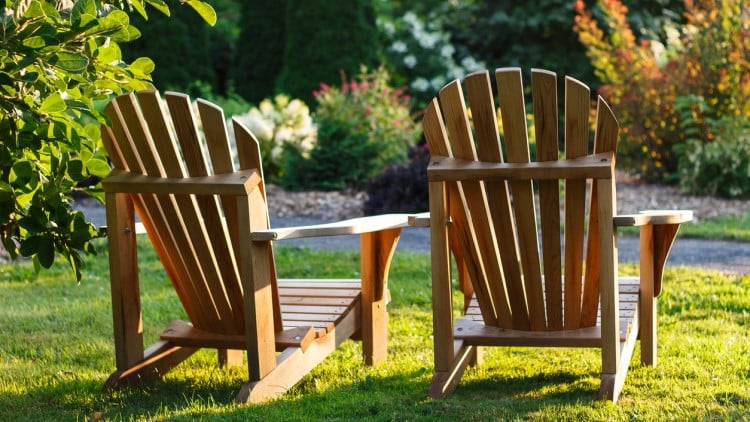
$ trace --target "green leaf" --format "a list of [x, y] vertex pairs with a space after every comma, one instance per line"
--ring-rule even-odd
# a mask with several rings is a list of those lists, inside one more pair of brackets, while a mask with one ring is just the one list
[[86, 31], [86, 36], [111, 35], [128, 27], [129, 25], [129, 16], [121, 10], [116, 9], [99, 19], [99, 25], [92, 27]]
[[42, 237], [39, 243], [39, 249], [37, 253], [40, 265], [45, 268], [50, 268], [54, 261], [55, 250], [53, 240], [49, 237]]
[[79, 0], [75, 2], [72, 11], [72, 16], [74, 21], [80, 21], [83, 15], [87, 15], [96, 16], [96, 5], [94, 0]]
[[77, 282], [80, 283], [82, 277], [81, 273], [81, 269], [85, 267], [85, 263], [78, 252], [72, 249], [67, 249], [68, 256], [68, 260], [74, 273]]
[[146, 4], [147, 3], [162, 13], [167, 16], [170, 16], [170, 11], [168, 6], [164, 1], [160, 0], [146, 0]]
[[0, 199], [6, 199], [13, 196], [13, 189], [11, 185], [3, 181], [0, 181]]
[[96, 54], [96, 59], [101, 62], [109, 64], [118, 62], [122, 60], [122, 54], [120, 49], [118, 45], [114, 43], [106, 47], [101, 47], [97, 49]]
[[187, 4], [193, 8], [209, 25], [214, 26], [217, 20], [217, 16], [215, 11], [211, 5], [205, 2], [198, 0], [186, 0]]
[[61, 112], [65, 110], [66, 106], [64, 100], [59, 92], [55, 92], [44, 100], [39, 110], [40, 113], [47, 114]]
[[[33, 18], [45, 16], [45, 13], [43, 8], [39, 1], [34, 0], [30, 2], [19, 2], [19, 7], [17, 10], [19, 14], [25, 18]], [[26, 6], [26, 8], [23, 7]]]
[[94, 176], [101, 177], [106, 177], [112, 169], [107, 162], [103, 160], [99, 159], [92, 159], [87, 162], [86, 166], [89, 173]]
[[23, 46], [33, 49], [39, 49], [46, 46], [47, 45], [43, 36], [33, 36], [27, 38], [23, 40]]
[[132, 62], [129, 66], [129, 68], [133, 73], [144, 76], [150, 74], [154, 71], [155, 67], [154, 62], [150, 58], [146, 57], [139, 57]]
[[147, 20], [148, 18], [147, 13], [145, 9], [144, 4], [142, 0], [131, 0], [129, 3], [132, 8], [136, 10], [139, 14], [141, 16], [145, 19]]
[[40, 249], [40, 245], [43, 238], [42, 236], [32, 236], [22, 240], [21, 243], [19, 252], [21, 256], [27, 257], [31, 256], [36, 253]]
[[33, 167], [29, 161], [18, 161], [13, 164], [10, 179], [11, 185], [19, 187], [26, 185], [33, 176]]
[[15, 238], [10, 236], [3, 239], [3, 245], [5, 249], [8, 253], [12, 259], [17, 259], [19, 252], [17, 243]]
[[37, 72], [28, 72], [22, 75], [21, 74], [20, 80], [27, 83], [32, 83], [36, 82], [39, 77], [39, 73]]
[[65, 51], [61, 51], [56, 54], [57, 60], [56, 66], [64, 70], [72, 72], [80, 72], [84, 70], [88, 66], [89, 62], [88, 57], [78, 53], [69, 52]]
[[74, 159], [69, 161], [67, 168], [67, 175], [74, 181], [78, 182], [86, 178], [86, 175], [83, 174], [83, 168], [84, 170], [83, 162], [79, 159]]

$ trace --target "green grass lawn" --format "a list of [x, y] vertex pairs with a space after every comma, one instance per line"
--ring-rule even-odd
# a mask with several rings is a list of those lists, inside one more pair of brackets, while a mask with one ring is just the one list
[[750, 212], [741, 217], [727, 217], [693, 223], [684, 224], [681, 228], [680, 236], [685, 236], [712, 239], [722, 239], [742, 241], [750, 241]]
[[[362, 365], [360, 344], [349, 341], [282, 398], [264, 405], [236, 406], [233, 398], [246, 376], [245, 368], [225, 369], [217, 365], [214, 351], [201, 351], [161, 379], [139, 389], [105, 393], [101, 387], [115, 366], [106, 253], [89, 260], [82, 284], [76, 285], [65, 266], [58, 265], [37, 275], [30, 264], [0, 265], [0, 420], [182, 420], [205, 419], [248, 420], [425, 420], [501, 420], [526, 419], [577, 420], [750, 420], [750, 276], [739, 277], [692, 268], [671, 268], [665, 274], [665, 290], [659, 305], [659, 365], [656, 369], [641, 367], [637, 350], [619, 404], [596, 401], [599, 383], [600, 355], [596, 349], [486, 349], [484, 365], [468, 370], [455, 394], [438, 401], [426, 398], [432, 367], [429, 257], [425, 254], [398, 253], [391, 271], [390, 340], [388, 361], [375, 368]], [[146, 263], [142, 278], [145, 337], [149, 345], [169, 320], [185, 317], [152, 252], [144, 249], [141, 257]], [[357, 255], [350, 253], [313, 253], [307, 250], [281, 249], [277, 252], [280, 275], [353, 276], [357, 270]]]

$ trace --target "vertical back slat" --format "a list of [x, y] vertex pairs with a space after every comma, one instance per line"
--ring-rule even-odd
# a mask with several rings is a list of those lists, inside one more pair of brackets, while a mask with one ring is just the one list
[[[599, 306], [600, 288], [600, 273], [599, 238], [595, 235], [599, 229], [599, 222], [597, 209], [599, 200], [598, 187], [595, 182], [592, 187], [587, 243], [586, 268], [584, 279], [581, 320], [581, 327], [595, 326], [597, 317], [597, 310]], [[594, 153], [611, 152], [616, 152], [619, 130], [619, 126], [613, 112], [600, 96], [597, 103], [596, 127]]]
[[[511, 209], [507, 181], [497, 181], [495, 182], [485, 182], [488, 204], [496, 233], [508, 297], [513, 319], [513, 326], [517, 329], [529, 329], [529, 323], [527, 310], [525, 305], [523, 281], [519, 264], [520, 260], [518, 250], [516, 228]], [[474, 125], [479, 160], [487, 162], [504, 162], [497, 127], [496, 111], [488, 72], [484, 71], [468, 75], [465, 79], [465, 86]]]
[[[565, 329], [574, 329], [580, 326], [582, 282], [584, 226], [585, 212], [586, 180], [566, 180], [565, 189], [565, 257], [564, 322]], [[566, 76], [565, 95], [565, 159], [577, 158], [588, 154], [590, 92], [587, 86], [572, 78]]]
[[[545, 310], [537, 236], [536, 213], [534, 201], [532, 181], [512, 181], [511, 186], [515, 215], [518, 228], [518, 238], [527, 302], [528, 311], [532, 330], [546, 330]], [[528, 163], [530, 158], [527, 134], [526, 117], [523, 95], [523, 86], [520, 68], [508, 68], [496, 70], [496, 77], [501, 114], [505, 138], [508, 162], [515, 163]]]
[[[562, 302], [562, 284], [561, 265], [559, 181], [555, 180], [539, 182], [540, 215], [545, 291], [548, 328], [552, 330], [561, 330], [563, 325]], [[557, 79], [555, 74], [548, 71], [532, 69], [532, 91], [537, 152], [537, 161], [557, 161], [559, 152], [558, 143]]]

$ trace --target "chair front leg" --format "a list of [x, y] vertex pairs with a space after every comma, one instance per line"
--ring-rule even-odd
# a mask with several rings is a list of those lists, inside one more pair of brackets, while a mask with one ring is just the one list
[[641, 354], [641, 364], [655, 367], [657, 362], [656, 346], [657, 342], [656, 333], [656, 308], [657, 302], [655, 292], [654, 238], [654, 226], [649, 224], [640, 227], [640, 286], [639, 307]]
[[400, 236], [401, 228], [396, 228], [382, 231], [360, 234], [361, 252], [361, 290], [362, 324], [361, 333], [365, 365], [374, 365], [386, 359], [387, 355], [388, 327], [388, 316], [386, 307], [389, 297], [387, 282], [389, 268]]

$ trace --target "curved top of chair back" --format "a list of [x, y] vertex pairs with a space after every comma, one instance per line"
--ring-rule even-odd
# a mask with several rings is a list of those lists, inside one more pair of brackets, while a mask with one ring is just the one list
[[[587, 179], [597, 178], [586, 167], [597, 167], [597, 161], [610, 159], [609, 169], [599, 165], [607, 178], [612, 178], [619, 126], [607, 104], [600, 97], [597, 104], [595, 136], [590, 140], [590, 116], [592, 103], [589, 87], [572, 78], [566, 76], [563, 123], [564, 151], [559, 150], [558, 83], [555, 73], [536, 69], [531, 72], [531, 92], [534, 129], [527, 129], [528, 117], [521, 69], [503, 68], [495, 71], [496, 91], [500, 107], [496, 107], [489, 71], [477, 72], [465, 77], [463, 89], [459, 80], [447, 84], [427, 108], [423, 124], [433, 160], [429, 169], [431, 181], [443, 179], [450, 182], [448, 186], [453, 252], [463, 256], [485, 324], [512, 329], [537, 331], [571, 329], [595, 325], [599, 298], [598, 237], [597, 207], [602, 203], [614, 207], [614, 198], [599, 198], [596, 187], [587, 190]], [[468, 174], [473, 163], [488, 163], [486, 167], [505, 167], [493, 177], [479, 178]], [[536, 162], [532, 161], [531, 147], [536, 146]], [[593, 233], [585, 247], [586, 233]], [[591, 205], [587, 211], [587, 194]]]
[[[236, 197], [136, 194], [132, 196], [137, 212], [192, 323], [197, 327], [228, 334], [244, 334], [244, 326], [242, 287], [238, 274], [236, 256], [238, 241], [249, 241], [249, 234], [237, 233]], [[175, 178], [231, 173], [238, 164], [239, 170], [262, 169], [258, 142], [249, 131], [235, 120], [233, 126], [235, 142], [228, 136], [223, 111], [214, 104], [199, 99], [194, 105], [186, 94], [166, 93], [163, 101], [155, 90], [117, 96], [105, 109], [112, 125], [102, 127], [103, 142], [116, 169], [153, 176]], [[268, 223], [263, 182], [254, 194], [255, 200], [262, 201], [266, 214], [257, 218]]]

